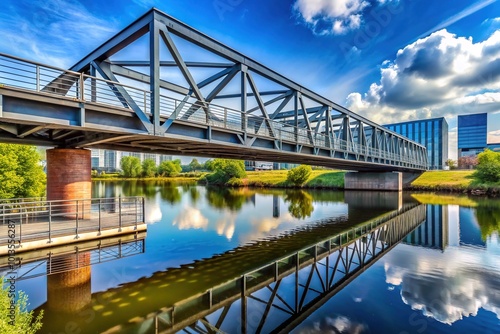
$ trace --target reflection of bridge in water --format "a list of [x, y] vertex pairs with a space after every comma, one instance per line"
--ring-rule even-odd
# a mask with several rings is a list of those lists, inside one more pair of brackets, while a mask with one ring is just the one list
[[[397, 244], [425, 220], [426, 208], [422, 205], [412, 204], [356, 225], [344, 218], [320, 222], [281, 236], [277, 239], [263, 240], [213, 257], [175, 268], [169, 269], [107, 291], [93, 294], [87, 307], [66, 316], [66, 320], [88, 332], [125, 332], [136, 333], [189, 331], [198, 332], [258, 332], [287, 331], [291, 329], [345, 286]], [[57, 332], [68, 323], [61, 324], [60, 312], [45, 312], [43, 332]], [[50, 301], [40, 307], [46, 309]]]

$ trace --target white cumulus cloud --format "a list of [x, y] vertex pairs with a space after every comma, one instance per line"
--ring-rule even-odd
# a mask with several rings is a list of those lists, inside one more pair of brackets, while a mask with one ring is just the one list
[[312, 28], [315, 33], [322, 34], [343, 34], [350, 30], [359, 28], [362, 22], [361, 12], [371, 4], [367, 1], [363, 0], [298, 0], [294, 3], [293, 8], [304, 21]]
[[366, 93], [353, 92], [347, 98], [347, 106], [353, 110], [362, 114], [368, 118], [383, 124], [409, 120], [433, 117], [450, 117], [460, 114], [500, 111], [500, 30], [495, 31], [488, 39], [476, 43], [470, 38], [457, 36], [443, 29], [406, 46], [398, 51], [395, 59], [383, 63], [380, 72], [380, 81], [372, 84]]

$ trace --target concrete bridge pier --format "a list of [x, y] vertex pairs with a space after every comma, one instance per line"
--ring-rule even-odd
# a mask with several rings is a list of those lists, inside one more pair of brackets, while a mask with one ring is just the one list
[[[82, 149], [70, 149], [56, 148], [47, 150], [47, 200], [72, 200], [91, 199], [91, 154], [90, 150]], [[86, 219], [90, 218], [90, 201], [78, 201], [78, 205], [73, 200], [67, 205], [61, 207], [59, 212], [66, 214], [67, 218], [75, 218], [78, 212], [78, 219]]]
[[347, 190], [366, 190], [389, 191], [403, 191], [403, 173], [399, 172], [349, 172], [345, 174], [344, 187]]

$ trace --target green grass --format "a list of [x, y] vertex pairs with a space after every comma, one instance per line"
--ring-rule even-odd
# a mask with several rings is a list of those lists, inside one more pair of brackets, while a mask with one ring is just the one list
[[[410, 190], [437, 191], [447, 191], [462, 192], [476, 190], [486, 190], [490, 194], [500, 194], [500, 184], [494, 183], [481, 183], [473, 178], [474, 170], [453, 170], [449, 171], [427, 171], [411, 183]], [[242, 180], [242, 185], [254, 187], [266, 187], [270, 188], [277, 187], [288, 188], [293, 186], [286, 181], [288, 170], [272, 170], [270, 171], [247, 171], [247, 177]], [[320, 170], [313, 170], [310, 177], [303, 186], [305, 188], [320, 188], [343, 189], [345, 172], [342, 171], [318, 169]], [[166, 177], [144, 178], [129, 179], [121, 177], [116, 174], [105, 174], [104, 177], [93, 177], [93, 180], [118, 181], [129, 180], [154, 181], [178, 183], [188, 183], [197, 182], [205, 173], [183, 173], [176, 177]]]
[[[286, 181], [288, 170], [274, 170], [272, 171], [251, 171], [247, 172], [247, 177], [244, 183], [249, 186], [262, 187], [294, 187]], [[344, 183], [344, 172], [329, 170], [313, 170], [309, 178], [303, 186], [307, 188], [343, 188]]]
[[411, 183], [412, 189], [427, 189], [431, 190], [433, 189], [437, 190], [468, 189], [471, 185], [473, 179], [472, 174], [475, 172], [472, 170], [465, 170], [467, 171], [459, 170], [451, 170], [449, 171], [429, 171], [425, 172], [419, 177]]

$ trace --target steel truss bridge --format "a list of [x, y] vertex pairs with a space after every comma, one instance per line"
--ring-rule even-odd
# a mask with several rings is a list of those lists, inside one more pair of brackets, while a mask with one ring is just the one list
[[[427, 154], [425, 148], [338, 105], [158, 10], [152, 9], [67, 70], [22, 59], [0, 53], [0, 141], [72, 148], [98, 148], [139, 152], [301, 163], [354, 170], [419, 172], [427, 167]], [[137, 54], [145, 56], [137, 59]]]
[[[405, 204], [400, 210], [393, 210], [367, 221], [357, 223], [344, 217], [318, 222], [272, 240], [263, 240], [251, 245], [244, 246], [214, 257], [162, 271], [106, 291], [92, 294], [90, 310], [84, 310], [73, 315], [67, 315], [68, 319], [89, 332], [122, 333], [170, 333], [182, 331], [190, 333], [243, 332], [248, 333], [288, 332], [394, 247], [426, 219], [426, 206], [419, 204]], [[60, 317], [59, 313], [45, 312], [47, 332], [62, 330], [58, 328], [50, 328], [51, 317]]]

